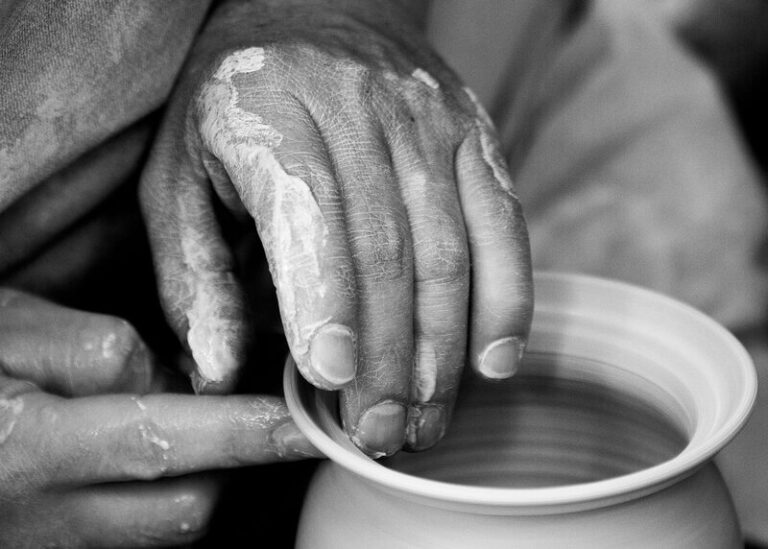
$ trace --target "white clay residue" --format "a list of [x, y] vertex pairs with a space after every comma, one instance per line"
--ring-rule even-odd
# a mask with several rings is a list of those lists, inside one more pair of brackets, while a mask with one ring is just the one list
[[195, 497], [189, 494], [181, 494], [183, 495], [176, 496], [173, 500], [174, 503], [178, 505], [188, 506], [192, 505], [195, 501]]
[[263, 48], [257, 47], [252, 47], [234, 52], [224, 59], [214, 75], [216, 79], [229, 82], [237, 74], [256, 72], [262, 69], [264, 65], [264, 52]]
[[115, 344], [117, 341], [117, 335], [114, 333], [110, 333], [101, 341], [101, 347], [102, 357], [105, 359], [109, 359], [115, 357]]
[[419, 341], [417, 345], [417, 351], [414, 372], [415, 397], [420, 403], [428, 402], [434, 395], [437, 378], [437, 363], [435, 350], [433, 344], [427, 341]]
[[503, 164], [503, 158], [499, 150], [497, 140], [493, 137], [487, 131], [481, 130], [480, 137], [483, 158], [490, 167], [493, 173], [495, 179], [504, 190], [511, 195], [516, 196], [510, 176]]
[[435, 90], [439, 89], [440, 87], [439, 83], [427, 72], [421, 68], [417, 68], [412, 72], [411, 76], [431, 88]]
[[202, 95], [204, 104], [212, 109], [204, 113], [202, 124], [202, 133], [210, 142], [211, 147], [218, 158], [222, 160], [232, 153], [232, 148], [241, 145], [259, 145], [273, 148], [279, 145], [282, 139], [282, 135], [264, 122], [261, 117], [240, 107], [238, 89], [234, 81], [235, 76], [257, 72], [263, 68], [265, 60], [264, 48], [253, 47], [234, 52], [225, 58], [214, 75], [216, 83], [206, 87]]
[[272, 430], [274, 426], [283, 422], [290, 417], [290, 413], [286, 405], [281, 400], [271, 397], [256, 397], [249, 403], [249, 407], [254, 411], [237, 417], [237, 422], [246, 426], [250, 430]]
[[[259, 234], [266, 251], [273, 280], [277, 288], [282, 319], [291, 350], [301, 367], [306, 361], [300, 359], [307, 354], [309, 337], [317, 327], [317, 323], [307, 322], [306, 314], [326, 293], [321, 259], [328, 235], [327, 225], [317, 202], [305, 180], [287, 173], [273, 152], [281, 143], [283, 136], [259, 116], [242, 108], [235, 78], [239, 75], [257, 72], [265, 65], [264, 49], [249, 48], [230, 55], [215, 74], [215, 80], [207, 86], [202, 97], [202, 133], [209, 147], [225, 166], [234, 184], [238, 186], [243, 203], [255, 218]], [[201, 314], [205, 307], [201, 301]]]
[[498, 140], [495, 136], [495, 130], [492, 120], [479, 100], [472, 90], [468, 88], [463, 89], [474, 105], [476, 110], [476, 123], [479, 133], [483, 158], [486, 163], [491, 169], [495, 179], [504, 190], [509, 194], [516, 197], [514, 186], [508, 171], [505, 166], [502, 154], [500, 150]]
[[231, 323], [220, 314], [223, 307], [220, 296], [215, 291], [218, 281], [210, 280], [211, 276], [218, 277], [220, 273], [209, 274], [202, 266], [212, 259], [207, 257], [208, 252], [194, 236], [182, 238], [182, 251], [185, 263], [190, 267], [194, 277], [189, 281], [193, 298], [191, 304], [186, 313], [189, 326], [187, 340], [198, 369], [199, 375], [209, 381], [220, 381], [237, 368], [237, 360], [233, 353], [230, 341], [232, 328]]
[[18, 418], [23, 410], [24, 406], [23, 400], [19, 398], [14, 398], [10, 399], [0, 399], [0, 444], [4, 443], [12, 433]]
[[475, 93], [469, 88], [465, 86], [464, 90], [467, 95], [473, 104], [476, 110], [476, 115], [482, 124], [489, 127], [493, 128], [493, 123], [490, 117], [484, 107]]
[[170, 443], [156, 434], [151, 427], [141, 424], [139, 427], [139, 429], [142, 439], [147, 442], [158, 447], [164, 452], [168, 451], [170, 448]]
[[130, 398], [136, 405], [139, 409], [141, 411], [146, 411], [147, 407], [139, 397], [135, 396], [131, 396]]

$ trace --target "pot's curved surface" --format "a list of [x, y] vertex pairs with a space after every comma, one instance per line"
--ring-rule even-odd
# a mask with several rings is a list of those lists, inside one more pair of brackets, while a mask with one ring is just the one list
[[525, 516], [482, 514], [427, 506], [377, 488], [330, 461], [324, 464], [313, 479], [305, 504], [296, 544], [297, 549], [544, 549], [549, 548], [590, 549], [602, 548], [661, 549], [742, 549], [743, 543], [733, 507], [726, 486], [714, 465], [708, 464], [686, 479], [650, 496], [615, 505], [583, 512]]
[[491, 384], [466, 376], [448, 435], [435, 449], [417, 454], [402, 453], [377, 463], [356, 450], [337, 424], [335, 395], [314, 390], [299, 377], [289, 359], [285, 379], [286, 398], [299, 428], [334, 462], [324, 465], [314, 480], [304, 508], [298, 546], [314, 549], [356, 547], [627, 547], [724, 548], [740, 546], [738, 524], [728, 492], [710, 458], [732, 438], [747, 418], [756, 394], [756, 377], [748, 354], [728, 332], [701, 313], [666, 297], [621, 283], [581, 276], [554, 274], [536, 274], [537, 301], [528, 353], [518, 376], [508, 382]]

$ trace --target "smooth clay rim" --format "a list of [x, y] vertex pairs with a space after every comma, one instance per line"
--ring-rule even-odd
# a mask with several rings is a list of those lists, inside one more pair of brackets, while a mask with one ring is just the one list
[[331, 393], [316, 390], [301, 377], [291, 357], [287, 358], [284, 373], [284, 390], [288, 407], [298, 427], [316, 447], [335, 463], [377, 485], [393, 490], [444, 504], [467, 504], [488, 507], [537, 508], [570, 506], [591, 507], [590, 503], [630, 499], [654, 492], [690, 474], [710, 459], [734, 437], [747, 421], [757, 396], [757, 376], [750, 356], [734, 336], [719, 324], [699, 311], [665, 295], [626, 283], [579, 274], [540, 272], [535, 274], [535, 281], [563, 285], [596, 285], [625, 291], [673, 308], [717, 334], [736, 356], [733, 367], [738, 367], [745, 385], [742, 395], [729, 418], [705, 443], [694, 447], [690, 443], [672, 459], [634, 473], [593, 482], [543, 488], [499, 488], [461, 485], [421, 478], [387, 468], [364, 454], [353, 445], [336, 421], [327, 417], [313, 418], [300, 399], [302, 390], [311, 392], [314, 399], [313, 405], [323, 414], [323, 402]]

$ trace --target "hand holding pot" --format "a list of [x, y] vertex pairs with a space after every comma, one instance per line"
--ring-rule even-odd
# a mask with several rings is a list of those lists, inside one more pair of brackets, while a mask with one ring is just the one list
[[167, 316], [196, 361], [195, 386], [201, 392], [228, 391], [244, 363], [251, 330], [241, 278], [227, 222], [246, 232], [255, 223], [277, 291], [283, 325], [292, 354], [302, 374], [319, 389], [342, 389], [342, 415], [346, 430], [358, 446], [373, 455], [392, 454], [403, 446], [418, 450], [433, 446], [444, 434], [468, 347], [470, 364], [489, 379], [513, 375], [527, 338], [533, 305], [529, 247], [521, 209], [488, 118], [471, 94], [428, 48], [416, 24], [418, 8], [392, 2], [328, 3], [321, 9], [309, 2], [229, 2], [221, 5], [204, 31], [170, 106], [144, 177], [142, 193]]
[[75, 311], [14, 290], [0, 288], [0, 547], [36, 546], [164, 546], [192, 541], [203, 533], [218, 492], [217, 480], [201, 473], [208, 470], [314, 456], [317, 452], [296, 429], [282, 400], [273, 397], [205, 396], [157, 393], [167, 383], [147, 347], [128, 323], [117, 318]]

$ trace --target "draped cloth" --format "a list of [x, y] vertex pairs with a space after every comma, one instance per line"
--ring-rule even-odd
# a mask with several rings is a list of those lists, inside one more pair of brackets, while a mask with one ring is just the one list
[[[164, 103], [209, 8], [210, 0], [64, 0], [53, 2], [41, 0], [0, 0], [0, 199], [0, 277], [32, 290], [56, 294], [51, 288], [77, 278], [114, 244], [120, 233], [115, 222], [91, 223], [84, 227], [84, 220], [127, 184], [134, 184], [152, 135], [156, 113]], [[123, 207], [119, 220], [127, 216]]]

